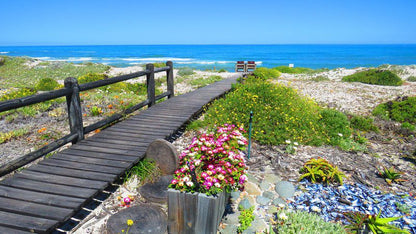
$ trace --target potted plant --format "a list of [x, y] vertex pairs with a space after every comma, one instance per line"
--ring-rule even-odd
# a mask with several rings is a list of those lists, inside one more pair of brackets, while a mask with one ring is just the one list
[[247, 168], [245, 164], [242, 151], [247, 147], [247, 140], [243, 135], [244, 129], [231, 125], [226, 124], [216, 128], [214, 132], [201, 134], [200, 136], [193, 138], [192, 143], [184, 150], [180, 156], [180, 163], [179, 168], [175, 171], [174, 178], [169, 186], [168, 195], [168, 229], [170, 233], [215, 233], [223, 214], [227, 200], [227, 193], [237, 190], [243, 190], [245, 181], [247, 180], [245, 173]]

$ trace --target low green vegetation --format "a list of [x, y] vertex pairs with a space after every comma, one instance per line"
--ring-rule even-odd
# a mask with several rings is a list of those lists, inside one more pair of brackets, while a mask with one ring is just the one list
[[416, 76], [409, 76], [407, 79], [407, 81], [412, 82], [416, 82]]
[[393, 166], [389, 168], [383, 166], [383, 168], [382, 169], [378, 169], [379, 173], [380, 176], [384, 178], [389, 185], [390, 185], [393, 183], [398, 183], [407, 181], [401, 178], [404, 173], [402, 172], [396, 171], [394, 167]]
[[136, 176], [139, 180], [141, 184], [145, 184], [145, 183], [154, 181], [154, 180], [160, 176], [161, 172], [159, 168], [155, 162], [147, 159], [144, 159], [140, 161], [128, 171], [125, 173], [124, 182], [128, 181], [128, 180], [134, 176]]
[[248, 126], [250, 110], [254, 112], [252, 137], [259, 143], [267, 145], [278, 145], [283, 144], [288, 140], [301, 144], [314, 145], [320, 145], [327, 144], [340, 146], [344, 144], [346, 150], [353, 150], [358, 149], [360, 144], [351, 139], [352, 130], [348, 118], [343, 114], [335, 110], [322, 108], [312, 100], [300, 95], [293, 89], [281, 84], [275, 84], [251, 77], [233, 87], [233, 92], [229, 93], [225, 99], [220, 99], [216, 101], [209, 107], [204, 116], [203, 120], [193, 121], [189, 127], [195, 129], [221, 125], [225, 123]]
[[412, 124], [416, 124], [416, 96], [412, 97], [404, 97], [378, 105], [373, 111], [373, 115], [380, 117], [380, 118], [389, 120], [390, 119], [402, 123], [407, 122]]
[[[392, 224], [388, 224], [391, 222], [399, 219], [403, 217], [390, 217], [380, 218], [381, 211], [376, 215], [369, 215], [359, 212], [345, 212], [344, 215], [350, 224], [345, 227], [349, 233], [363, 233], [367, 233], [371, 230], [371, 233], [396, 233], [411, 234], [407, 230], [403, 230]], [[368, 232], [363, 230], [368, 229]]]
[[35, 89], [35, 90], [42, 91], [49, 91], [62, 87], [57, 81], [51, 78], [43, 78], [36, 84]]
[[326, 81], [330, 81], [330, 79], [326, 76], [322, 76], [323, 75], [319, 76], [316, 76], [310, 79], [311, 81], [320, 82]]
[[179, 70], [177, 74], [180, 76], [189, 76], [194, 74], [194, 70], [191, 68], [187, 67], [183, 67], [178, 69]]
[[19, 129], [7, 132], [6, 133], [0, 132], [0, 144], [1, 144], [8, 141], [12, 139], [16, 139], [16, 138], [20, 137], [29, 133], [29, 130], [25, 128], [21, 128], [23, 129]]
[[355, 129], [366, 132], [372, 131], [375, 132], [379, 132], [379, 131], [378, 127], [374, 125], [374, 119], [370, 117], [354, 116], [350, 119], [351, 126], [354, 130]]
[[197, 88], [200, 88], [208, 85], [217, 81], [219, 81], [223, 79], [222, 77], [217, 75], [218, 76], [209, 76], [208, 78], [198, 79], [192, 79], [189, 83], [193, 86]]
[[254, 211], [254, 207], [252, 207], [248, 209], [244, 209], [241, 207], [239, 207], [239, 209], [241, 212], [241, 213], [238, 218], [239, 220], [240, 226], [238, 226], [237, 231], [237, 233], [241, 233], [250, 227], [252, 222], [253, 221], [255, 217], [253, 213]]
[[317, 73], [327, 71], [330, 69], [323, 68], [319, 69], [315, 69], [300, 67], [299, 67], [280, 66], [273, 68], [274, 69], [275, 69], [282, 73], [297, 74], [310, 74]]
[[390, 86], [400, 86], [403, 82], [400, 77], [390, 71], [386, 70], [373, 69], [369, 69], [369, 70], [362, 71], [342, 78], [342, 81], [349, 82], [359, 82], [369, 84], [381, 85]]
[[343, 184], [343, 178], [345, 175], [337, 168], [339, 167], [334, 166], [326, 160], [322, 158], [313, 158], [308, 160], [300, 170], [301, 175], [298, 180], [301, 180], [305, 178], [314, 183], [321, 183], [330, 184], [334, 183]]
[[110, 67], [106, 65], [89, 63], [85, 64], [74, 64], [63, 62], [42, 62], [33, 67], [28, 65], [37, 61], [30, 58], [18, 57], [0, 56], [5, 59], [4, 65], [0, 67], [0, 77], [5, 78], [0, 80], [0, 87], [5, 88], [15, 88], [34, 87], [42, 78], [50, 78], [56, 80], [63, 80], [68, 77], [78, 77], [86, 74], [90, 72], [97, 73], [103, 73], [109, 69]]
[[273, 78], [277, 78], [279, 77], [281, 73], [277, 70], [275, 69], [271, 69], [263, 67], [259, 67], [254, 70], [253, 75], [255, 77], [258, 79], [265, 80]]
[[316, 214], [303, 211], [289, 211], [284, 209], [279, 211], [278, 211], [274, 226], [277, 231], [277, 233], [286, 234], [300, 233], [305, 234], [335, 234], [333, 233], [341, 234], [345, 234], [347, 233], [343, 227], [339, 224], [329, 222], [325, 222], [320, 216]]

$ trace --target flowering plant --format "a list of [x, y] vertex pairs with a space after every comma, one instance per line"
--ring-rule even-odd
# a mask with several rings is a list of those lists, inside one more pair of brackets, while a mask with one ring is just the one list
[[241, 151], [245, 149], [247, 144], [247, 139], [243, 136], [241, 132], [245, 132], [243, 128], [238, 128], [234, 125], [226, 124], [217, 128], [215, 132], [209, 134], [205, 133], [193, 138], [191, 144], [184, 150], [180, 156], [180, 162], [179, 169], [175, 171], [174, 178], [169, 187], [177, 190], [189, 192], [200, 192], [209, 195], [213, 195], [221, 192], [225, 189], [228, 192], [239, 189], [242, 190], [244, 187], [244, 183], [247, 179], [245, 174], [246, 168], [243, 155]]

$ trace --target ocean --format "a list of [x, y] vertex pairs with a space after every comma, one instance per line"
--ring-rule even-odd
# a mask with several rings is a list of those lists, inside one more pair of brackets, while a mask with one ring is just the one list
[[64, 61], [76, 63], [83, 63], [88, 62], [108, 64], [114, 66], [123, 67], [158, 62], [173, 61], [175, 67], [190, 67], [202, 70], [209, 69], [224, 69], [232, 71], [237, 60], [256, 61], [258, 66], [271, 67], [293, 64], [297, 67], [320, 68], [327, 68], [331, 69], [339, 67], [351, 68], [358, 67], [376, 67], [383, 64], [406, 65], [416, 64], [416, 44], [400, 44], [398, 45], [119, 45], [79, 46], [0, 46], [0, 55], [17, 56], [27, 56], [40, 59], [54, 61]]

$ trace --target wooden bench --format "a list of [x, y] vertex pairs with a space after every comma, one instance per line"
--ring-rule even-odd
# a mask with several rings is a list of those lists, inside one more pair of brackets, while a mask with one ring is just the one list
[[256, 69], [256, 65], [255, 61], [249, 61], [246, 63], [243, 61], [237, 61], [235, 65], [235, 72], [252, 72]]

